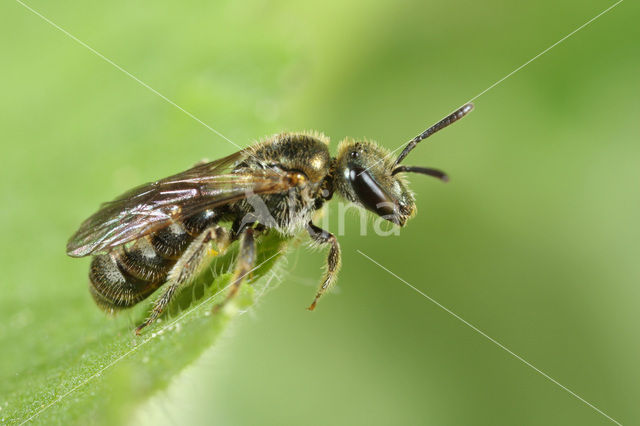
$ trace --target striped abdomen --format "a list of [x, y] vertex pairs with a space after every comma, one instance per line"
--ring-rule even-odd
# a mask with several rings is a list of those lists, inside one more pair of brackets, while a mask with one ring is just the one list
[[149, 296], [166, 281], [167, 275], [186, 248], [202, 231], [217, 221], [217, 215], [213, 212], [208, 210], [181, 222], [176, 222], [154, 233], [141, 238], [131, 245], [118, 247], [105, 254], [96, 255], [92, 261], [89, 274], [91, 294], [98, 305], [104, 310], [113, 311], [133, 306]]

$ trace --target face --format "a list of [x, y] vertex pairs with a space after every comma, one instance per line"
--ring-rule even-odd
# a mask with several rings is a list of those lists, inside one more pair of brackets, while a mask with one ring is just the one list
[[349, 201], [357, 204], [385, 219], [400, 226], [404, 226], [406, 222], [415, 212], [414, 198], [405, 181], [399, 174], [394, 174], [394, 159], [389, 156], [387, 151], [372, 142], [345, 140], [340, 144], [336, 170], [336, 190], [343, 197]]
[[473, 104], [468, 103], [458, 109], [409, 141], [397, 158], [392, 159], [389, 152], [373, 143], [364, 141], [358, 142], [349, 139], [345, 140], [340, 144], [335, 173], [335, 188], [341, 196], [400, 226], [404, 226], [406, 222], [415, 212], [415, 205], [413, 195], [401, 175], [410, 172], [435, 177], [445, 182], [448, 181], [446, 174], [439, 170], [427, 167], [416, 167], [400, 165], [410, 152], [422, 141], [467, 115], [473, 108]]

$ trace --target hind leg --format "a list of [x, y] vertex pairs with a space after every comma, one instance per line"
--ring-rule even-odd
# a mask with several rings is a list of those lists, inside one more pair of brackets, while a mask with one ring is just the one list
[[246, 228], [240, 235], [240, 248], [233, 278], [230, 285], [230, 288], [226, 296], [224, 301], [214, 307], [213, 312], [217, 312], [223, 308], [237, 293], [242, 283], [247, 276], [253, 270], [256, 260], [256, 246], [254, 236], [254, 229], [250, 228]]
[[[155, 321], [164, 311], [176, 293], [193, 280], [202, 271], [203, 267], [207, 265], [211, 257], [225, 251], [230, 241], [229, 232], [224, 228], [216, 226], [205, 229], [195, 240], [193, 240], [176, 263], [168, 273], [164, 291], [156, 301], [152, 310], [146, 321], [137, 327], [135, 331], [138, 336], [142, 329]], [[215, 243], [217, 251], [211, 246]]]

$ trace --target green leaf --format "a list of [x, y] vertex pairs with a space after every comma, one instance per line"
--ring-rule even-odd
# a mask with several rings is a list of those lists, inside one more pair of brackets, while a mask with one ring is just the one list
[[[211, 308], [225, 297], [225, 289], [231, 282], [234, 257], [237, 253], [237, 244], [228, 252], [214, 261], [211, 268], [192, 285], [182, 292], [162, 320], [144, 329], [142, 336], [134, 336], [132, 318], [117, 318], [118, 327], [108, 327], [51, 354], [46, 363], [23, 372], [2, 385], [1, 416], [3, 423], [17, 424], [32, 420], [49, 424], [75, 424], [86, 423], [111, 424], [123, 422], [139, 402], [158, 390], [165, 388], [173, 376], [192, 362], [221, 335], [231, 320], [244, 310], [252, 306], [269, 287], [274, 279], [273, 269], [286, 249], [287, 239], [272, 232], [259, 239], [257, 262], [248, 282], [243, 283], [237, 296], [215, 315], [211, 314]], [[150, 304], [144, 303], [132, 314], [138, 323], [142, 319]]]
[[[0, 300], [0, 424], [21, 423], [28, 419], [45, 424], [113, 423], [125, 418], [135, 405], [162, 387], [217, 339], [237, 312], [254, 304], [271, 282], [276, 252], [285, 241], [274, 235], [263, 238], [258, 263], [275, 256], [255, 271], [250, 285], [243, 285], [233, 304], [215, 317], [207, 316], [219, 296], [209, 298], [228, 283], [234, 252], [214, 262], [216, 279], [209, 273], [180, 296], [169, 315], [137, 337], [131, 332], [144, 316], [148, 302], [110, 319], [94, 305], [87, 290], [88, 259], [70, 259], [63, 250], [68, 237], [97, 206], [134, 186], [184, 170], [203, 158], [221, 158], [251, 144], [252, 139], [282, 131], [281, 112], [303, 83], [305, 57], [294, 29], [264, 15], [288, 12], [289, 4], [248, 6], [227, 1], [156, 4], [116, 1], [75, 6], [27, 2], [40, 16], [18, 3], [0, 5], [0, 15], [6, 18], [2, 29], [12, 37], [0, 37], [5, 55], [12, 58], [0, 70], [4, 102], [0, 122], [4, 140], [13, 142], [2, 148], [0, 230], [2, 241]], [[61, 32], [62, 28], [82, 43]]]

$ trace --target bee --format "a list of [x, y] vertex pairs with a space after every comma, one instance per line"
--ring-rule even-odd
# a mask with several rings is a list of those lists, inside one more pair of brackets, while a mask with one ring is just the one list
[[224, 253], [232, 243], [238, 241], [239, 249], [232, 282], [223, 302], [213, 309], [217, 310], [234, 297], [244, 279], [254, 266], [260, 233], [277, 232], [285, 236], [293, 236], [305, 230], [315, 243], [328, 247], [327, 267], [315, 297], [308, 309], [313, 310], [321, 297], [335, 282], [341, 262], [340, 246], [336, 237], [313, 223], [313, 215], [335, 195], [401, 227], [415, 214], [414, 196], [403, 177], [403, 173], [417, 173], [448, 181], [446, 173], [432, 168], [400, 165], [418, 143], [465, 116], [473, 109], [473, 104], [466, 104], [408, 142], [397, 158], [393, 159], [388, 151], [372, 142], [346, 139], [339, 144], [337, 157], [330, 156], [327, 137], [316, 133], [281, 133], [214, 162], [200, 163], [181, 173], [137, 187], [102, 205], [99, 210], [83, 222], [67, 243], [67, 255], [74, 257], [93, 256], [89, 272], [90, 292], [99, 307], [112, 313], [135, 305], [148, 297], [160, 287], [164, 287], [145, 321], [136, 328], [137, 334], [161, 315], [178, 292], [193, 281], [214, 256]]

